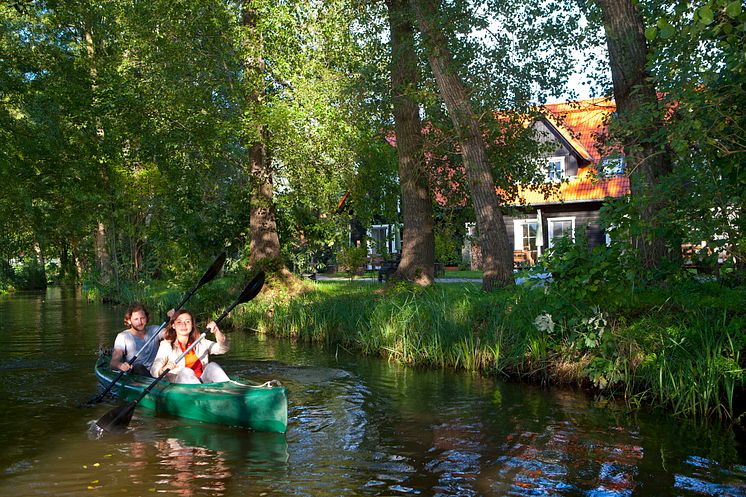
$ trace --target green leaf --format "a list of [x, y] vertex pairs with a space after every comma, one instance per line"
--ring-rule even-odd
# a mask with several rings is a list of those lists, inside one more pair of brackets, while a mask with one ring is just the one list
[[645, 33], [645, 38], [649, 41], [651, 41], [655, 39], [657, 34], [657, 28], [654, 26], [650, 26], [645, 30], [644, 35]]
[[704, 25], [708, 25], [712, 23], [714, 18], [713, 13], [709, 6], [704, 6], [697, 10], [697, 14], [699, 15], [699, 22]]
[[668, 24], [663, 28], [661, 29], [660, 34], [661, 38], [665, 39], [669, 39], [670, 38], [675, 34], [675, 30], [673, 26], [669, 24]]
[[[675, 32], [674, 28], [666, 18], [660, 18], [657, 23], [657, 28], [659, 29], [661, 38], [666, 39], [670, 38]], [[647, 35], [647, 29], [646, 31], [646, 37]]]
[[729, 17], [734, 18], [738, 17], [742, 11], [742, 5], [740, 0], [736, 0], [728, 4], [726, 8], [726, 13]]

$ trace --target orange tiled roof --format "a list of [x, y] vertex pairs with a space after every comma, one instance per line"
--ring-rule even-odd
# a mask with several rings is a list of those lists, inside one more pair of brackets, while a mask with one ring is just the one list
[[606, 131], [605, 121], [608, 116], [616, 110], [615, 102], [609, 98], [596, 98], [581, 101], [550, 104], [546, 104], [542, 107], [548, 112], [547, 119], [570, 145], [574, 147], [579, 154], [588, 160], [598, 163], [602, 157], [599, 150], [598, 135]]
[[558, 192], [550, 195], [546, 199], [542, 193], [526, 188], [520, 188], [518, 195], [520, 205], [531, 204], [542, 204], [564, 202], [570, 202], [602, 200], [607, 197], [620, 197], [630, 192], [629, 178], [625, 176], [617, 176], [602, 178], [592, 178], [589, 174], [582, 177], [577, 177], [561, 184]]
[[[517, 205], [591, 201], [602, 200], [607, 197], [619, 197], [630, 193], [629, 177], [617, 176], [596, 179], [593, 174], [595, 168], [601, 161], [602, 155], [598, 138], [606, 133], [606, 121], [609, 115], [617, 110], [613, 99], [604, 97], [571, 102], [545, 104], [542, 108], [546, 111], [545, 119], [566, 142], [574, 149], [577, 154], [588, 162], [587, 166], [579, 168], [577, 176], [561, 184], [558, 192], [545, 198], [543, 193], [524, 187], [519, 188]], [[386, 134], [386, 139], [391, 146], [396, 146], [395, 133]]]

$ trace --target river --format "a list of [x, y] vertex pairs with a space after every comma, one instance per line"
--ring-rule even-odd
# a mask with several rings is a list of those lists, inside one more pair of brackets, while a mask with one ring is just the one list
[[0, 296], [0, 334], [5, 348], [0, 356], [0, 494], [4, 496], [271, 496], [394, 496], [398, 495], [449, 496], [505, 495], [526, 496], [682, 496], [721, 495], [746, 496], [746, 452], [744, 432], [643, 412], [628, 412], [622, 405], [600, 401], [578, 391], [521, 385], [472, 374], [405, 368], [377, 359], [359, 358], [343, 350], [329, 350], [233, 331], [231, 353], [218, 359], [230, 375], [261, 381], [278, 378], [289, 390], [289, 423], [286, 435], [259, 433], [155, 415], [139, 407], [127, 433], [95, 438], [87, 427], [116, 404], [111, 402], [84, 409], [78, 406], [97, 392], [93, 368], [99, 347], [110, 347], [122, 324], [123, 307], [84, 302], [74, 290], [51, 289], [46, 292]]

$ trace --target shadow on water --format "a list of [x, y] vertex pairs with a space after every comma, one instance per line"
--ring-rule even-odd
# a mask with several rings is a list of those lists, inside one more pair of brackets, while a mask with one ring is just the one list
[[[120, 327], [122, 309], [81, 302], [73, 297], [54, 292], [0, 298], [0, 332], [10, 352], [0, 357], [0, 394], [6, 410], [0, 420], [0, 496], [144, 495], [213, 496], [422, 495], [451, 496], [504, 495], [662, 496], [746, 496], [746, 455], [741, 432], [641, 412], [629, 413], [621, 405], [596, 401], [580, 392], [503, 383], [490, 378], [446, 371], [423, 371], [291, 342], [233, 333], [231, 353], [218, 360], [230, 375], [261, 382], [277, 378], [289, 389], [289, 419], [287, 435], [269, 434], [160, 416], [138, 408], [128, 433], [91, 438], [85, 429], [115, 404], [107, 402], [83, 411], [73, 406], [95, 394], [96, 382], [92, 372], [98, 346], [109, 346]], [[79, 322], [76, 328], [62, 323]]]

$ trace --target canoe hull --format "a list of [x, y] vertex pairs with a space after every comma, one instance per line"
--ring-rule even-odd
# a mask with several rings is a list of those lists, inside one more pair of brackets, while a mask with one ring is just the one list
[[[158, 412], [184, 418], [226, 425], [244, 427], [259, 431], [285, 433], [287, 426], [287, 389], [281, 386], [271, 385], [252, 385], [233, 381], [220, 383], [190, 385], [170, 383], [164, 379], [155, 386], [151, 392], [140, 401], [139, 406]], [[127, 401], [135, 400], [154, 379], [126, 373], [112, 389], [112, 393]], [[95, 373], [100, 383], [107, 387], [118, 373], [109, 368], [109, 359], [103, 355], [96, 364]]]

